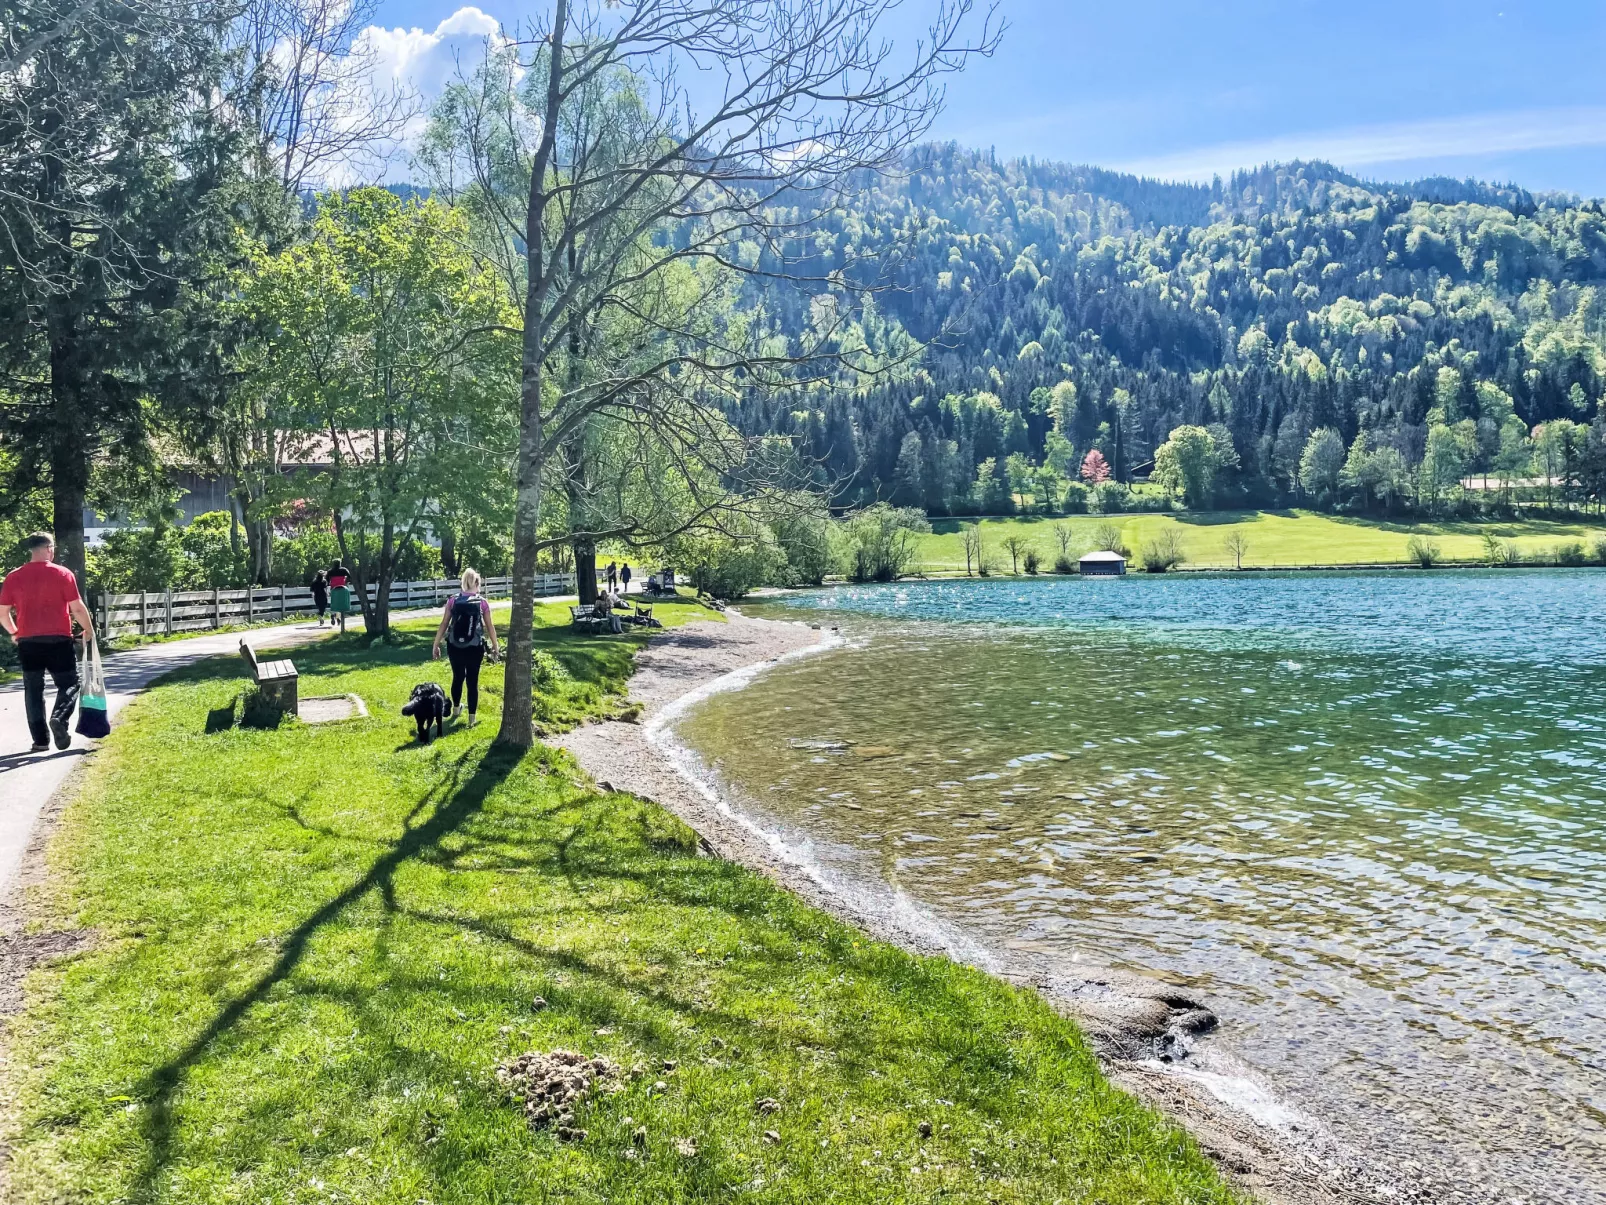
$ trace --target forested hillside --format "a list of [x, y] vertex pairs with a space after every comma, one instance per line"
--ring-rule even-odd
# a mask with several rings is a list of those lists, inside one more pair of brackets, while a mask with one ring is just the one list
[[[1192, 504], [1273, 504], [1293, 497], [1361, 510], [1451, 504], [1465, 475], [1557, 477], [1573, 499], [1597, 499], [1606, 485], [1606, 428], [1598, 420], [1606, 374], [1606, 225], [1599, 203], [1537, 197], [1516, 189], [1437, 179], [1409, 185], [1370, 186], [1318, 162], [1262, 169], [1214, 186], [1168, 185], [1099, 170], [1023, 162], [1003, 163], [953, 146], [922, 148], [903, 173], [868, 180], [857, 209], [827, 221], [829, 234], [788, 249], [814, 268], [888, 286], [867, 298], [851, 289], [800, 295], [773, 288], [753, 298], [793, 338], [828, 329], [845, 349], [860, 348], [866, 373], [845, 372], [806, 398], [746, 399], [732, 413], [748, 432], [790, 433], [849, 503], [883, 498], [938, 513], [1004, 511], [1034, 497], [1041, 506], [1064, 506], [1068, 484], [1109, 471], [1118, 483], [1149, 475], [1158, 450], [1177, 427], [1206, 428], [1210, 438], [1162, 454], [1157, 476]], [[1071, 485], [1071, 508], [1086, 504]]]

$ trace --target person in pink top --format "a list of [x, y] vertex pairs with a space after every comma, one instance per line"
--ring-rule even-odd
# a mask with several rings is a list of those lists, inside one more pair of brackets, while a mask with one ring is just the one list
[[433, 658], [439, 659], [445, 641], [452, 670], [451, 700], [454, 720], [461, 716], [463, 688], [467, 685], [468, 721], [470, 728], [477, 723], [478, 683], [480, 670], [487, 648], [494, 661], [500, 654], [489, 602], [481, 595], [482, 577], [476, 570], [467, 567], [459, 580], [463, 591], [446, 602], [433, 647]]
[[[7, 574], [0, 586], [0, 625], [15, 641], [24, 681], [25, 714], [33, 740], [33, 752], [47, 751], [53, 735], [57, 749], [67, 749], [71, 740], [69, 725], [78, 697], [79, 681], [72, 625], [75, 619], [84, 631], [86, 640], [93, 640], [92, 616], [81, 598], [73, 572], [54, 563], [55, 545], [50, 534], [39, 532], [26, 538], [30, 561]], [[48, 672], [56, 689], [56, 699], [47, 719], [45, 708], [45, 677]]]

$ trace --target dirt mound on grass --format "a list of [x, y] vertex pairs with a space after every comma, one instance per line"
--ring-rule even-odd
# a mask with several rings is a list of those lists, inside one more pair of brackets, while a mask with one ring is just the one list
[[496, 1067], [497, 1080], [523, 1108], [527, 1120], [533, 1129], [555, 1126], [560, 1139], [583, 1139], [586, 1131], [573, 1128], [574, 1108], [596, 1091], [618, 1091], [622, 1086], [619, 1066], [603, 1057], [589, 1058], [575, 1051], [557, 1050], [549, 1053], [527, 1052], [519, 1055]]

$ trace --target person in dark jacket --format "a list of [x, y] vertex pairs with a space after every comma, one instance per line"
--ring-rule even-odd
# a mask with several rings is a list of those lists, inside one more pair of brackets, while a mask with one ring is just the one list
[[319, 569], [315, 574], [310, 587], [318, 617], [318, 625], [321, 629], [324, 624], [325, 616], [329, 606], [329, 583], [327, 573]]

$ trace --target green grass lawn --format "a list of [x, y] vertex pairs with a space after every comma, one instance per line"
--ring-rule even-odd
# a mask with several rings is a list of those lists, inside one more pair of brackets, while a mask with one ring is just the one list
[[[565, 755], [542, 748], [518, 760], [492, 750], [503, 673], [487, 667], [481, 725], [420, 748], [398, 710], [415, 682], [446, 675], [427, 661], [431, 623], [411, 623], [399, 643], [366, 648], [356, 635], [295, 651], [304, 696], [357, 692], [372, 717], [330, 726], [205, 732], [242, 688], [237, 659], [217, 659], [178, 674], [129, 707], [64, 816], [50, 853], [52, 880], [35, 895], [35, 927], [83, 928], [93, 937], [87, 951], [34, 972], [7, 1058], [11, 1196], [17, 1202], [395, 1203], [676, 1202], [1229, 1202], [1231, 1195], [1185, 1135], [1104, 1080], [1077, 1030], [1034, 995], [955, 965], [872, 942], [741, 866], [698, 855], [695, 834], [655, 804], [584, 784]], [[605, 1056], [644, 1074], [577, 1112], [587, 1137], [571, 1144], [529, 1128], [494, 1080], [496, 1063], [518, 1052], [559, 1048]], [[563, 606], [542, 608], [539, 644], [549, 659], [540, 713], [551, 728], [618, 707], [638, 637], [572, 638]], [[659, 606], [673, 623], [695, 608]]]
[[[1537, 520], [1497, 521], [1395, 522], [1296, 510], [985, 519], [981, 523], [987, 556], [1000, 571], [1008, 572], [1011, 560], [1002, 542], [1013, 533], [1029, 538], [1048, 568], [1059, 550], [1054, 526], [1067, 523], [1073, 532], [1073, 556], [1089, 549], [1094, 529], [1107, 521], [1121, 527], [1126, 545], [1133, 551], [1167, 527], [1177, 531], [1190, 566], [1231, 568], [1234, 561], [1224, 545], [1229, 533], [1240, 532], [1247, 542], [1244, 567], [1290, 567], [1407, 562], [1406, 545], [1413, 535], [1437, 542], [1446, 561], [1481, 561], [1485, 555], [1484, 532], [1515, 545], [1524, 557], [1551, 558], [1559, 545], [1569, 542], [1591, 543], [1606, 536], [1606, 525], [1572, 521]], [[933, 519], [931, 535], [921, 537], [919, 563], [926, 572], [964, 572], [965, 560], [959, 520]]]

